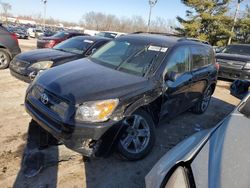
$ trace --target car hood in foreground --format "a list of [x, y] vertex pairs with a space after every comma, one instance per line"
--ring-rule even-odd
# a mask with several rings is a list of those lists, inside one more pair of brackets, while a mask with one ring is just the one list
[[250, 140], [249, 134], [250, 130], [250, 119], [244, 116], [236, 110], [232, 113], [221, 123], [215, 128], [208, 131], [202, 131], [195, 134], [182, 142], [172, 149], [164, 156], [160, 160], [153, 168], [146, 177], [146, 183], [147, 187], [159, 187], [168, 172], [180, 162], [192, 162], [191, 166], [193, 173], [196, 187], [223, 188], [235, 187], [248, 188], [250, 187], [250, 181], [249, 177], [250, 171], [250, 160], [249, 156], [250, 150], [249, 144]]
[[16, 58], [20, 60], [27, 61], [31, 63], [34, 63], [40, 61], [44, 61], [48, 60], [57, 61], [59, 59], [71, 58], [77, 55], [69, 52], [65, 52], [53, 49], [36, 49], [38, 50], [27, 51], [29, 52], [24, 52], [18, 55]]
[[134, 95], [143, 91], [150, 86], [148, 79], [141, 77], [136, 76], [108, 68], [93, 62], [89, 58], [84, 58], [79, 60], [73, 61], [46, 71], [40, 75], [35, 84], [39, 85], [51, 92], [62, 97], [67, 99], [74, 104], [78, 104], [86, 101], [106, 99], [119, 98], [120, 99], [129, 95]]
[[224, 59], [229, 60], [240, 61], [245, 62], [250, 61], [250, 54], [249, 56], [245, 55], [233, 54], [223, 53], [219, 53], [217, 54], [216, 55], [216, 59]]

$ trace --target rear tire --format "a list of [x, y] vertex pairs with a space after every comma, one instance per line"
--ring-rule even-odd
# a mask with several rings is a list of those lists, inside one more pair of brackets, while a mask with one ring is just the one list
[[0, 69], [6, 69], [9, 65], [10, 61], [10, 57], [8, 53], [5, 49], [0, 48]]
[[195, 106], [192, 108], [192, 112], [197, 113], [195, 114], [200, 114], [204, 113], [207, 109], [209, 105], [211, 98], [212, 94], [213, 90], [212, 92], [212, 88], [210, 85], [204, 92], [202, 96], [202, 97], [199, 102], [197, 102]]
[[148, 155], [148, 154], [152, 149], [154, 145], [155, 141], [155, 126], [151, 116], [146, 111], [142, 110], [137, 110], [136, 112], [129, 117], [125, 118], [123, 121], [124, 131], [118, 139], [118, 143], [117, 148], [121, 156], [126, 159], [132, 161], [141, 159]]

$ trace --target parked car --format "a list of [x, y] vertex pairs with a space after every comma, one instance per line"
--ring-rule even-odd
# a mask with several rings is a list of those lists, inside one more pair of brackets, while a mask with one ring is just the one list
[[44, 34], [42, 30], [43, 29], [33, 28], [29, 28], [28, 27], [27, 32], [29, 36], [29, 37], [33, 38], [37, 38], [43, 35]]
[[122, 157], [131, 160], [137, 160], [146, 156], [152, 149], [155, 139], [155, 126], [158, 122], [160, 117], [170, 119], [189, 109], [200, 114], [206, 111], [216, 86], [218, 67], [215, 63], [214, 53], [211, 46], [197, 41], [169, 36], [145, 34], [133, 34], [117, 38], [102, 47], [89, 57], [68, 63], [43, 72], [33, 81], [27, 91], [25, 102], [26, 110], [38, 124], [55, 137], [60, 140], [68, 147], [86, 156], [103, 156], [116, 147]]
[[186, 188], [200, 187], [205, 188], [211, 187], [215, 188], [233, 188], [237, 187], [244, 188], [249, 188], [250, 182], [249, 176], [250, 172], [250, 162], [249, 157], [250, 149], [249, 144], [250, 140], [249, 136], [250, 128], [250, 92], [236, 108], [233, 112], [222, 121], [214, 128], [207, 130], [200, 131], [182, 142], [170, 150], [167, 154], [162, 157], [147, 175], [145, 179], [146, 183], [146, 187], [150, 188], [152, 187], [157, 188], [161, 187], [170, 188], [175, 188], [179, 187]]
[[4, 69], [8, 67], [10, 62], [12, 58], [21, 52], [16, 35], [15, 34], [10, 32], [0, 24], [0, 69]]
[[216, 54], [216, 58], [218, 63], [220, 64], [219, 77], [229, 79], [235, 80], [236, 79], [245, 79], [250, 80], [250, 45], [244, 44], [232, 44], [234, 45], [229, 45], [220, 53]]
[[13, 59], [10, 65], [10, 73], [15, 77], [21, 80], [29, 83], [33, 80], [38, 73], [40, 71], [66, 63], [73, 60], [79, 59], [85, 57], [89, 55], [94, 51], [102, 46], [106, 43], [110, 41], [110, 39], [101, 37], [80, 36], [74, 37], [67, 40], [57, 45], [50, 49], [39, 49], [26, 52], [20, 54]]
[[116, 32], [110, 31], [102, 31], [104, 32], [100, 32], [95, 35], [100, 36], [114, 39], [115, 38], [126, 35], [125, 33]]
[[16, 35], [18, 39], [28, 39], [28, 33], [25, 31], [21, 29], [16, 29], [14, 32]]
[[62, 32], [57, 32], [57, 33], [49, 37], [40, 37], [37, 41], [37, 48], [51, 48], [63, 41], [70, 38], [77, 36], [89, 36], [89, 35], [77, 32], [72, 32], [64, 31], [60, 31]]

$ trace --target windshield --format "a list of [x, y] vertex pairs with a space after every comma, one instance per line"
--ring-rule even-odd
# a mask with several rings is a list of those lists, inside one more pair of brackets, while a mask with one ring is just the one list
[[105, 32], [101, 32], [95, 35], [97, 35], [98, 36], [110, 38], [115, 38], [117, 34], [115, 33]]
[[250, 46], [244, 45], [230, 45], [226, 47], [222, 52], [223, 53], [235, 54], [244, 55], [250, 56]]
[[66, 36], [67, 35], [69, 34], [65, 32], [57, 32], [57, 33], [53, 35], [53, 37], [60, 38], [62, 38]]
[[86, 39], [85, 39], [82, 37], [76, 37], [69, 39], [60, 43], [55, 46], [54, 47], [53, 49], [69, 52], [79, 54], [83, 54], [94, 42], [94, 41]]
[[155, 46], [147, 44], [141, 44], [132, 42], [122, 41], [111, 41], [100, 49], [90, 57], [93, 61], [105, 66], [121, 71], [140, 76], [144, 76], [152, 65], [162, 61], [165, 56], [167, 49], [166, 47]]

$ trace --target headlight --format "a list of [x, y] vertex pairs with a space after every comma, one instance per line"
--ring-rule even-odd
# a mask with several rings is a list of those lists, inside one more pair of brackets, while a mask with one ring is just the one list
[[30, 66], [32, 68], [39, 70], [43, 70], [47, 69], [51, 67], [53, 63], [53, 61], [42, 61], [35, 63]]
[[178, 167], [173, 173], [168, 180], [165, 186], [165, 188], [190, 188], [190, 187], [189, 183], [188, 178], [185, 171], [183, 167]]
[[102, 122], [108, 120], [108, 119], [118, 105], [119, 101], [118, 99], [108, 99], [110, 100], [105, 100], [86, 102], [84, 103], [78, 107], [76, 112], [75, 119], [80, 121], [91, 122]]
[[244, 67], [243, 69], [250, 70], [250, 62], [247, 62]]

